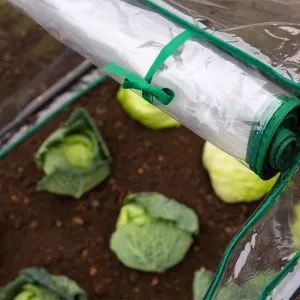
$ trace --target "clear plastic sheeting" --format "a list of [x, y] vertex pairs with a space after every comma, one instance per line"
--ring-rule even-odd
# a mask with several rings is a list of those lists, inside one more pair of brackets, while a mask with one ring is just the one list
[[20, 119], [20, 117], [27, 110], [28, 106], [32, 105], [33, 100], [37, 98], [54, 84], [68, 74], [73, 69], [83, 61], [83, 59], [70, 49], [66, 49], [53, 58], [52, 62], [34, 76], [31, 80], [27, 80], [27, 82], [13, 93], [6, 97], [1, 99], [0, 104], [0, 137], [10, 123], [15, 121], [16, 119]]
[[224, 300], [224, 292], [232, 294], [232, 299], [247, 299], [251, 300], [260, 299], [296, 299], [292, 297], [297, 294], [300, 280], [300, 265], [299, 261], [300, 239], [300, 172], [298, 171], [286, 191], [281, 194], [267, 211], [247, 232], [231, 252], [221, 283], [220, 283], [213, 299], [217, 299]]
[[224, 40], [257, 57], [263, 61], [276, 68], [282, 75], [299, 83], [300, 79], [300, 3], [298, 0], [211, 0], [168, 0], [164, 1], [158, 0], [154, 1], [158, 3], [166, 2], [190, 16], [195, 24], [206, 25], [207, 30]]
[[37, 24], [32, 20], [21, 13], [10, 4], [5, 1], [0, 0], [0, 72], [1, 76], [0, 83], [0, 148], [3, 133], [6, 131], [8, 125], [17, 120], [23, 119], [22, 117], [38, 96], [42, 94], [54, 84], [65, 76], [73, 69], [79, 65], [84, 59], [76, 53], [63, 45], [57, 41]]
[[6, 126], [0, 131], [0, 159], [15, 147], [22, 142], [28, 137], [37, 131], [42, 126], [63, 109], [70, 104], [74, 102], [90, 90], [98, 85], [108, 77], [88, 62], [83, 62], [80, 66], [76, 68], [65, 77], [52, 86], [44, 93], [40, 95], [36, 98], [28, 105]]
[[[247, 148], [250, 135], [253, 130], [263, 126], [282, 103], [278, 95], [290, 96], [290, 94], [267, 79], [257, 71], [248, 67], [206, 42], [198, 39], [193, 39], [186, 42], [169, 58], [155, 75], [152, 82], [158, 86], [172, 89], [175, 93], [176, 97], [168, 106], [163, 106], [155, 102], [160, 107], [196, 133], [242, 161], [246, 160]], [[90, 59], [100, 67], [112, 62], [137, 74], [144, 77], [163, 47], [184, 29], [153, 9], [146, 5], [144, 1], [132, 0], [50, 0], [30, 1], [9, 0], [15, 5], [20, 8], [36, 20], [57, 38]], [[182, 18], [192, 19], [189, 16], [181, 13]], [[121, 82], [124, 78], [114, 77]]]

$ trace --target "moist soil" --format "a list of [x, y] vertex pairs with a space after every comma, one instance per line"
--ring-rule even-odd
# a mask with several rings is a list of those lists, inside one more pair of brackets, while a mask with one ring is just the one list
[[[118, 85], [111, 80], [107, 80], [54, 118], [31, 137], [0, 161], [0, 240], [0, 285], [7, 284], [23, 267], [34, 266], [43, 266], [53, 273], [65, 274], [78, 282], [89, 294], [90, 299], [130, 299], [157, 300], [192, 299], [192, 283], [194, 272], [202, 266], [214, 272], [227, 244], [253, 211], [257, 204], [246, 204], [228, 205], [219, 200], [213, 191], [207, 174], [202, 165], [201, 159], [203, 140], [185, 128], [171, 129], [155, 132], [151, 131], [129, 118], [121, 109], [116, 99]], [[123, 266], [109, 249], [109, 239], [114, 230], [117, 217], [124, 197], [130, 192], [157, 191], [186, 204], [197, 212], [200, 220], [200, 233], [184, 260], [178, 265], [162, 274], [152, 274], [133, 271]], [[44, 139], [64, 121], [75, 106], [81, 106], [87, 109], [97, 123], [113, 156], [113, 174], [105, 182], [79, 200], [35, 191], [36, 184], [43, 175], [37, 168], [34, 161], [34, 155]]]
[[[0, 73], [1, 77], [0, 84], [0, 104], [7, 98], [15, 95], [24, 99], [24, 93], [30, 93], [30, 98], [46, 89], [47, 85], [51, 84], [60, 77], [66, 73], [67, 68], [76, 66], [82, 59], [81, 57], [65, 47], [48, 34], [44, 29], [15, 9], [4, 0], [0, 0]], [[16, 95], [16, 92], [28, 84], [27, 89], [22, 91], [22, 95]], [[44, 71], [52, 64], [51, 72]], [[30, 82], [40, 74], [40, 76], [31, 85]]]

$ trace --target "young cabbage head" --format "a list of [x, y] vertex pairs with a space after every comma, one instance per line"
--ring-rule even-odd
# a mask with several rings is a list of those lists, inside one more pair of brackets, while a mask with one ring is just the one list
[[171, 117], [160, 109], [153, 105], [149, 103], [140, 96], [131, 90], [127, 89], [120, 88], [120, 89], [117, 95], [117, 98], [123, 109], [131, 118], [139, 122], [149, 129], [155, 130], [159, 130], [167, 128], [175, 127], [179, 127], [181, 125], [178, 121]]
[[193, 236], [197, 235], [199, 231], [199, 225], [198, 218], [194, 211], [186, 206], [161, 194], [152, 192], [153, 193], [140, 193], [128, 195], [125, 199], [117, 222], [116, 231], [112, 234], [110, 242], [110, 248], [117, 256], [122, 263], [130, 268], [147, 272], [163, 272], [177, 264], [182, 260], [193, 242]]
[[278, 175], [269, 180], [265, 181], [263, 180], [253, 172], [236, 159], [221, 150], [210, 143], [206, 142], [203, 151], [203, 163], [208, 172], [215, 192], [221, 200], [228, 203], [249, 202], [260, 200], [263, 196], [269, 192], [275, 183], [278, 177]]
[[39, 149], [36, 155], [36, 162], [38, 167], [43, 170], [46, 174], [39, 183], [37, 187], [38, 191], [47, 191], [58, 194], [71, 196], [78, 198], [99, 184], [109, 176], [111, 172], [111, 157], [108, 149], [103, 139], [94, 122], [86, 111], [82, 108], [78, 108], [73, 112], [68, 120], [45, 140]]
[[73, 281], [65, 276], [51, 275], [43, 268], [29, 268], [22, 270], [16, 278], [5, 286], [0, 289], [0, 300], [63, 300], [67, 299], [72, 300], [86, 300], [87, 298], [86, 293]]

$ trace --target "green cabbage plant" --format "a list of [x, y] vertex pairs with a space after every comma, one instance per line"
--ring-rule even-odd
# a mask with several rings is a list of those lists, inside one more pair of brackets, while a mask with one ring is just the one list
[[36, 155], [36, 163], [38, 167], [44, 171], [46, 175], [42, 178], [37, 187], [37, 191], [47, 191], [62, 195], [68, 195], [75, 198], [79, 198], [105, 180], [111, 174], [111, 157], [108, 149], [103, 139], [94, 122], [89, 115], [87, 111], [82, 108], [76, 108], [67, 121], [47, 138], [40, 147]]
[[44, 268], [28, 268], [23, 270], [22, 270], [16, 278], [5, 286], [0, 289], [0, 300], [86, 300], [87, 298], [85, 291], [80, 288], [77, 284], [66, 276], [56, 275], [50, 275]]
[[112, 234], [110, 242], [110, 248], [124, 265], [130, 268], [147, 272], [163, 272], [167, 269], [179, 263], [184, 257], [193, 242], [193, 236], [197, 235], [199, 231], [199, 225], [198, 218], [194, 211], [186, 206], [159, 193], [151, 192], [149, 193], [143, 193], [131, 194], [126, 197], [117, 222], [116, 231]]
[[128, 89], [120, 88], [120, 89], [117, 95], [117, 98], [123, 109], [131, 118], [139, 122], [144, 125], [144, 126], [153, 130], [157, 130], [174, 127], [179, 127], [180, 123], [157, 107], [149, 103], [140, 96], [134, 92]]
[[[227, 283], [221, 286], [217, 291], [215, 295], [214, 299], [219, 300], [232, 300], [236, 299], [247, 300], [255, 300], [259, 298], [259, 296], [263, 290], [274, 277], [277, 274], [273, 271], [267, 271], [258, 273], [247, 281], [239, 285], [235, 283]], [[203, 269], [195, 272], [193, 284], [193, 300], [201, 300], [204, 298], [205, 294], [209, 287], [214, 275], [212, 272]]]
[[212, 185], [217, 196], [223, 201], [227, 203], [250, 202], [259, 200], [269, 192], [275, 184], [280, 174], [275, 175], [272, 179], [267, 180], [263, 180], [239, 161], [213, 145], [207, 142], [206, 141], [203, 151], [203, 166], [207, 169]]

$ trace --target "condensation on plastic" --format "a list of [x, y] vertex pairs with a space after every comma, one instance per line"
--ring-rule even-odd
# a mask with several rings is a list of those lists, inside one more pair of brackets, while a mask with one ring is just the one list
[[[245, 160], [249, 137], [254, 127], [264, 125], [260, 118], [266, 121], [282, 103], [275, 95], [290, 95], [269, 81], [256, 71], [238, 62], [229, 56], [205, 42], [194, 39], [188, 41], [170, 57], [153, 79], [153, 83], [163, 87], [167, 87], [175, 90], [176, 98], [167, 106], [160, 107], [197, 134], [211, 142], [230, 154], [243, 161]], [[33, 18], [57, 38], [91, 60], [101, 68], [108, 63], [113, 62], [138, 74], [144, 76], [162, 49], [170, 40], [183, 31], [183, 29], [147, 6], [142, 1], [134, 0], [37, 0], [9, 0]], [[268, 108], [268, 115], [263, 114]], [[122, 78], [114, 77], [121, 82]], [[191, 18], [185, 14], [184, 18]]]
[[[259, 219], [256, 223], [239, 242], [232, 251], [223, 276], [222, 281], [213, 299], [224, 300], [224, 291], [222, 294], [222, 287], [236, 285], [243, 289], [235, 289], [234, 299], [239, 299], [256, 300], [280, 270], [285, 267], [299, 249], [295, 245], [294, 241], [296, 236], [299, 242], [300, 236], [300, 232], [293, 230], [293, 225], [295, 221], [295, 206], [300, 204], [300, 172], [298, 171], [294, 176], [293, 180], [288, 189], [280, 195], [272, 206], [268, 210], [264, 216]], [[282, 280], [273, 290], [268, 299], [279, 300], [290, 299], [299, 287], [300, 277], [300, 265], [299, 261], [287, 273]], [[298, 222], [300, 221], [299, 214], [298, 216]]]
[[207, 25], [209, 31], [222, 39], [247, 52], [274, 67], [284, 76], [296, 82], [300, 82], [300, 1], [296, 0], [212, 0], [168, 0], [164, 1], [160, 0], [153, 0], [160, 4], [167, 2], [191, 17], [195, 23], [200, 22]]

